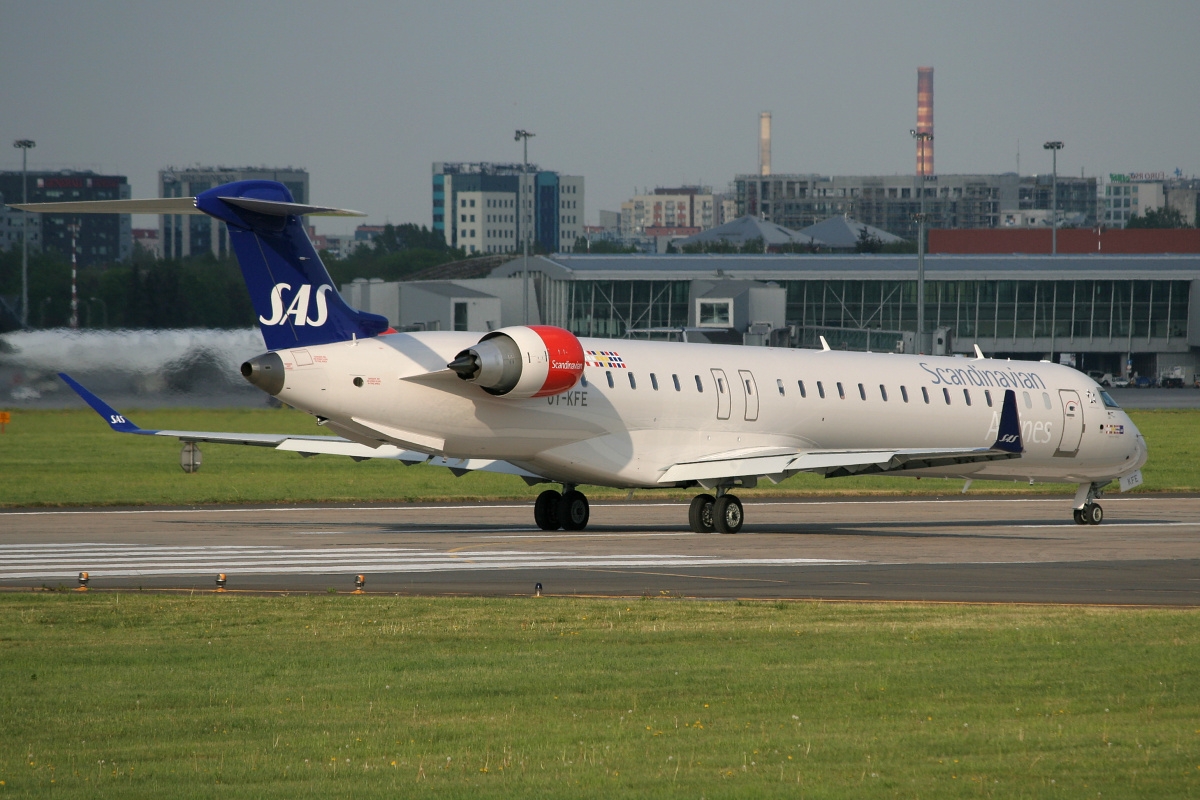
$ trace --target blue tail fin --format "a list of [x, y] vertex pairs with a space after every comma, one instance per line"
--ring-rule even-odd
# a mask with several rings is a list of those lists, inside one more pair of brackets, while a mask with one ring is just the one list
[[266, 346], [271, 350], [300, 346], [316, 345], [378, 335], [390, 329], [387, 318], [350, 308], [341, 298], [303, 228], [300, 207], [287, 208], [294, 201], [286, 186], [272, 181], [241, 181], [216, 187], [197, 196], [195, 207], [227, 224], [230, 240], [248, 288]]

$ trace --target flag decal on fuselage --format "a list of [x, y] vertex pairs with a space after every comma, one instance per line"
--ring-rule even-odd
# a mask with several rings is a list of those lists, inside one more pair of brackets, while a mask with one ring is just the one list
[[601, 351], [587, 350], [585, 359], [587, 366], [609, 369], [624, 369], [628, 367], [623, 361], [622, 357], [615, 351]]

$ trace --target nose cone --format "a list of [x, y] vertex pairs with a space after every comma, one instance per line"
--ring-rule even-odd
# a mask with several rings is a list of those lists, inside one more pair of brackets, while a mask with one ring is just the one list
[[1144, 437], [1140, 431], [1126, 415], [1125, 420], [1126, 429], [1133, 434], [1133, 452], [1132, 457], [1133, 463], [1128, 469], [1131, 471], [1135, 469], [1139, 469], [1144, 466], [1148, 459], [1148, 447]]
[[276, 352], [268, 352], [243, 363], [241, 367], [241, 373], [245, 379], [253, 385], [273, 396], [277, 395], [283, 389], [285, 379], [283, 362]]

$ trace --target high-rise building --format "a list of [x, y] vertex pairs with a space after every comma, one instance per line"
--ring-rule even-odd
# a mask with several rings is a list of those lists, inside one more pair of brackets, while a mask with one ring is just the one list
[[688, 235], [722, 224], [720, 198], [708, 187], [686, 186], [674, 188], [656, 188], [652, 194], [635, 196], [621, 205], [620, 222], [620, 233], [623, 240], [630, 241], [638, 237], [656, 235], [656, 229], [685, 229], [690, 232], [680, 235]]
[[[921, 199], [912, 175], [830, 176], [795, 174], [766, 175], [736, 175], [734, 182], [738, 215], [755, 215], [797, 231], [833, 216], [844, 215], [910, 240], [916, 238]], [[1004, 212], [1051, 209], [1051, 176], [1025, 176], [1007, 173], [995, 175], [926, 175], [921, 181], [929, 228], [1001, 228]], [[1081, 225], [1095, 225], [1097, 220], [1096, 179], [1059, 176], [1057, 182], [1057, 206], [1060, 216]]]
[[[309, 177], [307, 171], [295, 168], [243, 167], [197, 167], [178, 169], [170, 167], [159, 171], [159, 197], [192, 197], [222, 184], [245, 180], [270, 180], [282, 183], [289, 189], [296, 203], [307, 203], [309, 196]], [[227, 227], [206, 215], [160, 215], [160, 241], [164, 258], [181, 258], [208, 252], [222, 259], [230, 254]]]
[[[78, 224], [75, 242], [77, 262], [80, 266], [125, 260], [132, 252], [131, 217], [127, 214], [62, 214], [37, 213], [29, 215], [30, 250], [56, 251], [69, 259], [72, 245], [71, 225]], [[89, 171], [64, 170], [55, 172], [31, 171], [27, 173], [27, 196], [30, 203], [128, 199], [131, 191], [125, 175], [102, 175]], [[8, 210], [4, 232], [0, 232], [0, 248], [19, 247], [25, 223], [21, 212]], [[0, 193], [7, 203], [22, 203], [22, 172], [0, 172]]]
[[432, 229], [442, 234], [449, 246], [462, 249], [469, 253], [517, 253], [522, 251], [523, 236], [528, 230], [531, 246], [536, 243], [548, 252], [572, 252], [577, 239], [584, 235], [585, 194], [583, 177], [562, 175], [530, 164], [527, 173], [521, 163], [459, 162], [434, 162], [432, 166]]

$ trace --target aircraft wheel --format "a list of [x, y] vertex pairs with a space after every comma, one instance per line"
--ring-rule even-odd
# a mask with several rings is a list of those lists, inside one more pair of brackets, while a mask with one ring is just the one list
[[1073, 517], [1075, 522], [1081, 525], [1088, 524], [1085, 512], [1085, 508], [1081, 508], [1073, 509]]
[[1102, 522], [1104, 514], [1103, 510], [1099, 504], [1092, 503], [1085, 506], [1084, 511], [1085, 520], [1087, 524], [1098, 525]]
[[589, 520], [590, 514], [589, 504], [585, 495], [572, 489], [563, 495], [558, 505], [558, 514], [561, 527], [565, 530], [577, 531], [585, 528]]
[[561, 525], [559, 514], [562, 496], [555, 490], [545, 490], [536, 498], [534, 509], [534, 516], [535, 522], [540, 529], [548, 531], [557, 530]]
[[727, 494], [717, 498], [713, 506], [712, 513], [714, 528], [718, 533], [727, 534], [735, 534], [739, 532], [743, 523], [743, 508], [739, 499], [733, 495]]
[[716, 498], [709, 494], [701, 494], [694, 497], [689, 508], [689, 526], [692, 531], [698, 533], [710, 533], [714, 531], [713, 508]]

